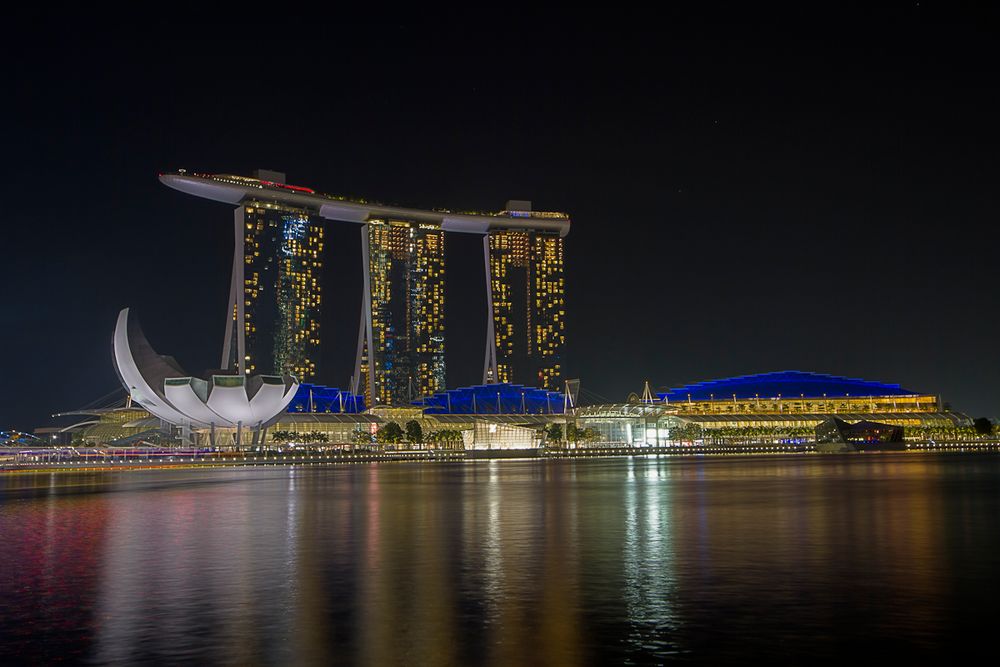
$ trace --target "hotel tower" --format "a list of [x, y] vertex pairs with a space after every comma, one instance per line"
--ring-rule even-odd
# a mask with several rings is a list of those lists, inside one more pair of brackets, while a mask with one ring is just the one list
[[488, 295], [491, 315], [487, 333], [493, 340], [492, 345], [488, 343], [483, 382], [493, 381], [520, 384], [551, 390], [562, 390], [562, 365], [565, 342], [565, 291], [563, 238], [556, 232], [515, 229], [490, 231], [484, 240], [488, 280]]
[[362, 228], [362, 249], [365, 265], [362, 318], [360, 327], [354, 391], [358, 390], [357, 383], [364, 380], [367, 405], [401, 405], [445, 389], [445, 276], [444, 233], [439, 225], [389, 218], [371, 218]]
[[557, 390], [562, 389], [565, 321], [564, 239], [571, 225], [565, 213], [532, 211], [531, 202], [509, 201], [504, 211], [489, 213], [410, 209], [319, 193], [309, 188], [285, 184], [284, 174], [259, 170], [253, 178], [224, 174], [201, 174], [182, 171], [160, 175], [161, 182], [185, 193], [235, 205], [236, 244], [222, 366], [243, 373], [290, 373], [307, 382], [322, 381], [318, 367], [325, 220], [360, 224], [363, 274], [362, 311], [351, 391], [364, 393], [367, 405], [403, 405], [445, 389], [445, 240], [448, 233], [468, 233], [482, 235], [486, 274], [487, 328], [483, 383], [508, 382]]
[[[315, 382], [320, 344], [321, 277], [324, 230], [307, 210], [262, 197], [251, 197], [242, 200], [234, 212], [235, 248], [226, 330], [223, 347], [222, 368], [245, 374], [293, 374], [302, 382]], [[284, 175], [276, 172], [257, 171], [258, 180], [280, 184], [284, 184]]]

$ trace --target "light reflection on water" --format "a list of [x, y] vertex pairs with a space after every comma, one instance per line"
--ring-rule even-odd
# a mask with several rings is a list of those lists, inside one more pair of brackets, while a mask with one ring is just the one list
[[349, 466], [334, 468], [33, 475], [0, 477], [0, 663], [83, 662], [94, 664], [174, 663], [265, 664], [545, 664], [654, 663], [668, 660], [735, 661], [755, 653], [786, 661], [849, 657], [863, 651], [929, 659], [987, 646], [1000, 576], [993, 562], [1000, 546], [1000, 456], [901, 455], [711, 459], [617, 459]]
[[632, 648], [639, 652], [652, 649], [657, 655], [676, 653], [677, 649], [672, 640], [677, 627], [673, 596], [674, 578], [670, 538], [671, 522], [669, 512], [670, 484], [661, 483], [661, 465], [647, 465], [646, 461], [631, 460], [625, 494], [625, 532], [622, 562], [625, 582], [624, 595], [630, 627], [628, 639]]

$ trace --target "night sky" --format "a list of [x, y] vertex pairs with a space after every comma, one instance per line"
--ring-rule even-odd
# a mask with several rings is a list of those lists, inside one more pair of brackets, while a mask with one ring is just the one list
[[[581, 378], [586, 400], [623, 400], [629, 392], [733, 375], [795, 369], [882, 380], [934, 394], [972, 416], [1000, 416], [998, 270], [998, 52], [994, 17], [944, 16], [934, 7], [909, 3], [883, 15], [796, 17], [789, 26], [773, 21], [589, 27], [508, 19], [468, 27], [415, 24], [284, 27], [259, 23], [133, 34], [74, 25], [11, 26], [4, 45], [3, 206], [0, 428], [34, 429], [54, 412], [82, 407], [118, 389], [109, 345], [118, 309], [132, 305], [155, 349], [197, 373], [219, 364], [232, 254], [232, 207], [178, 193], [158, 183], [157, 173], [176, 169], [249, 175], [256, 167], [287, 172], [289, 183], [413, 207], [500, 210], [508, 199], [530, 199], [537, 209], [567, 211], [574, 222], [567, 240], [567, 376]], [[321, 381], [343, 387], [353, 368], [361, 292], [360, 233], [356, 225], [328, 223]], [[486, 317], [481, 241], [474, 235], [447, 237], [448, 385], [476, 384], [481, 377]]]

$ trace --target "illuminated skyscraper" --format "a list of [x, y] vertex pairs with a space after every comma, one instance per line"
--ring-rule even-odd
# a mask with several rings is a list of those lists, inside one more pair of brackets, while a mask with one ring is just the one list
[[164, 184], [191, 195], [236, 205], [236, 248], [223, 366], [245, 372], [268, 373], [291, 372], [304, 382], [315, 381], [319, 342], [320, 275], [324, 235], [319, 220], [362, 224], [364, 281], [363, 304], [351, 393], [364, 392], [367, 405], [400, 405], [445, 389], [444, 260], [445, 232], [483, 235], [488, 311], [483, 382], [511, 382], [553, 390], [562, 390], [565, 334], [564, 238], [571, 228], [568, 214], [532, 210], [530, 201], [510, 201], [502, 212], [458, 212], [398, 207], [317, 192], [309, 188], [284, 184], [284, 174], [260, 171], [253, 178], [228, 174], [200, 174], [182, 170], [159, 176]]
[[484, 382], [517, 383], [552, 390], [561, 389], [565, 340], [565, 292], [563, 240], [559, 233], [527, 229], [501, 229], [490, 231], [484, 240], [488, 275], [488, 295], [491, 313], [488, 335], [492, 340], [492, 345], [488, 344], [484, 375]]
[[307, 382], [316, 380], [320, 341], [319, 325], [321, 302], [320, 277], [324, 244], [323, 228], [305, 210], [270, 201], [247, 199], [235, 211], [236, 246], [226, 335], [223, 352], [223, 368], [236, 369], [241, 373], [294, 374], [300, 381]]
[[359, 338], [356, 382], [363, 382], [367, 405], [400, 405], [445, 389], [445, 360], [444, 285], [445, 281], [444, 234], [439, 225], [401, 220], [370, 218], [362, 230], [364, 273], [364, 304]]

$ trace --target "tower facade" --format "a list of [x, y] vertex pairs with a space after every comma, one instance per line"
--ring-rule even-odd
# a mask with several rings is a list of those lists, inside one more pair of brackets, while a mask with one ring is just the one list
[[473, 234], [483, 237], [486, 274], [487, 322], [483, 383], [510, 382], [551, 390], [563, 390], [565, 335], [564, 239], [572, 225], [567, 213], [533, 210], [529, 201], [511, 200], [500, 213], [402, 207], [318, 192], [308, 187], [286, 184], [282, 173], [259, 170], [252, 177], [179, 171], [159, 175], [165, 185], [188, 194], [236, 206], [236, 243], [222, 367], [244, 373], [293, 373], [302, 382], [315, 382], [319, 349], [323, 231], [319, 220], [361, 225], [364, 287], [352, 393], [364, 393], [368, 406], [404, 404], [439, 392], [445, 388], [445, 278], [444, 239], [446, 234]]
[[444, 233], [440, 225], [387, 218], [371, 218], [362, 229], [364, 280], [364, 303], [359, 339], [355, 384], [363, 383], [367, 405], [405, 405], [418, 398], [431, 395], [445, 388], [445, 278]]
[[307, 211], [280, 203], [248, 198], [235, 209], [235, 252], [227, 329], [223, 352], [222, 368], [238, 370], [242, 374], [292, 374], [301, 382], [315, 382], [320, 348], [320, 313], [322, 301], [320, 278], [324, 245], [324, 230]]
[[565, 341], [565, 307], [564, 244], [560, 233], [526, 229], [491, 230], [484, 240], [484, 251], [487, 270], [487, 296], [490, 309], [486, 362], [484, 368], [484, 382], [516, 383], [551, 390], [561, 390]]

